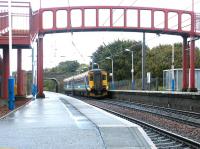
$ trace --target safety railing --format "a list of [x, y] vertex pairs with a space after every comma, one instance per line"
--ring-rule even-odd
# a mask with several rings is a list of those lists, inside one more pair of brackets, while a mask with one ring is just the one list
[[[22, 36], [30, 36], [30, 20], [31, 20], [30, 16], [31, 12], [31, 8], [30, 3], [26, 2], [12, 2], [11, 7], [11, 11], [12, 29], [12, 33], [13, 37]], [[1, 36], [8, 36], [8, 1], [0, 1], [0, 30]]]

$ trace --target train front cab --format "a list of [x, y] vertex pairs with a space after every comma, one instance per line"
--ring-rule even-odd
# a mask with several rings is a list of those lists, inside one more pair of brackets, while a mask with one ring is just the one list
[[107, 78], [107, 73], [105, 71], [97, 70], [93, 70], [89, 72], [88, 76], [89, 84], [90, 92], [90, 96], [95, 97], [102, 97], [107, 96], [108, 83]]

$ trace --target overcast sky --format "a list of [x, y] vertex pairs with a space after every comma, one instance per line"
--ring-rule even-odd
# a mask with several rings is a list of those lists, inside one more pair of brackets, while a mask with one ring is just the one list
[[[107, 44], [114, 41], [119, 39], [122, 40], [135, 40], [137, 41], [142, 40], [142, 33], [112, 32], [79, 32], [77, 33], [73, 33], [73, 36], [71, 33], [53, 34], [44, 36], [44, 68], [48, 68], [56, 66], [59, 62], [69, 60], [76, 60], [80, 62], [80, 63], [84, 63], [89, 64], [90, 59], [88, 56], [92, 55], [93, 52], [101, 45], [105, 42]], [[167, 8], [187, 10], [192, 10], [192, 0], [68, 0], [41, 0], [41, 7], [46, 8], [44, 7], [75, 6], [94, 6], [99, 5], [132, 6], [159, 7], [162, 8]], [[158, 36], [155, 34], [146, 34], [146, 42], [147, 46], [152, 47], [161, 44], [172, 44], [175, 42], [182, 42], [182, 38], [177, 36], [173, 36], [165, 35]], [[31, 50], [24, 49], [23, 52], [23, 69], [27, 70], [31, 70]], [[37, 10], [39, 7], [39, 0], [31, 0], [33, 10]], [[195, 11], [200, 13], [200, 0], [195, 0]], [[11, 61], [11, 69], [16, 71], [16, 56]], [[196, 46], [200, 47], [200, 41], [196, 41]], [[11, 55], [16, 55], [16, 51], [17, 50], [13, 50]]]

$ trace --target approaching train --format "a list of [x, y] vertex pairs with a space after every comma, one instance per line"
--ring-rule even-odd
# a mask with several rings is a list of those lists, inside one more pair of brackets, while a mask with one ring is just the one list
[[98, 97], [103, 97], [107, 96], [108, 86], [108, 76], [106, 71], [99, 69], [92, 69], [94, 70], [90, 70], [81, 74], [64, 79], [64, 90], [66, 94], [70, 94], [83, 96]]

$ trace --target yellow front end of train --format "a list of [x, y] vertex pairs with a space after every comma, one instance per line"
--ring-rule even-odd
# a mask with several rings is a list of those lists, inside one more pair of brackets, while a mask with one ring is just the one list
[[108, 86], [108, 79], [107, 72], [103, 70], [95, 69], [96, 70], [91, 70], [88, 74], [89, 86], [90, 92], [90, 96], [93, 97], [103, 97], [107, 96]]

